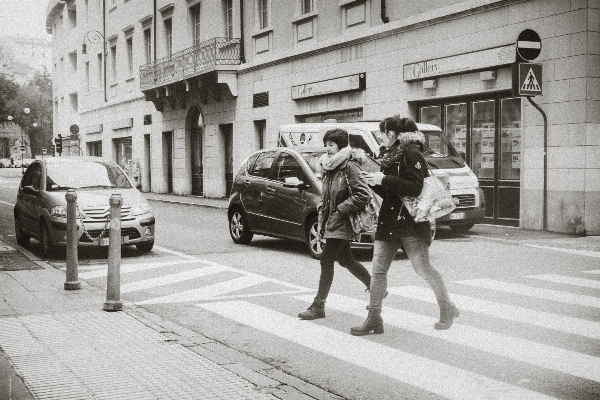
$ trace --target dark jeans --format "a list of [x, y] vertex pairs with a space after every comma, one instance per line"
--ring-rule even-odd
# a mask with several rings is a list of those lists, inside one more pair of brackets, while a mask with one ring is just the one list
[[341, 266], [346, 268], [368, 288], [370, 289], [371, 277], [367, 269], [360, 263], [354, 259], [350, 249], [350, 242], [343, 239], [332, 239], [330, 238], [326, 240], [326, 245], [320, 260], [321, 272], [318, 291], [316, 299], [325, 300], [327, 297], [333, 281], [334, 273], [334, 262], [337, 261]]

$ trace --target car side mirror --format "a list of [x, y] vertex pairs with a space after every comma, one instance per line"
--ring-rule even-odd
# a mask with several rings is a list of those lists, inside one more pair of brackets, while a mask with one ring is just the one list
[[283, 187], [290, 188], [305, 189], [309, 186], [305, 184], [305, 183], [298, 178], [296, 177], [289, 177], [284, 179]]
[[26, 186], [23, 188], [23, 192], [27, 194], [37, 196], [39, 192], [39, 191], [33, 188], [33, 186]]

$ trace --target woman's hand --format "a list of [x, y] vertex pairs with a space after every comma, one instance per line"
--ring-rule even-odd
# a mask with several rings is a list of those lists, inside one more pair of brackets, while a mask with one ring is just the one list
[[371, 186], [381, 185], [382, 180], [384, 176], [385, 175], [381, 172], [370, 173], [363, 171], [361, 173], [361, 177]]

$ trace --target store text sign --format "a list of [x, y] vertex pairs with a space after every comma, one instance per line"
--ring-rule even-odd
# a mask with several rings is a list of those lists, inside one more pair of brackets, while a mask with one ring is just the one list
[[294, 100], [336, 93], [358, 90], [364, 90], [366, 87], [366, 73], [359, 73], [361, 74], [356, 74], [332, 79], [316, 82], [293, 86], [291, 89], [291, 98]]
[[403, 65], [403, 78], [405, 82], [421, 80], [442, 76], [506, 65], [513, 64], [516, 60], [516, 44], [504, 46], [464, 54]]

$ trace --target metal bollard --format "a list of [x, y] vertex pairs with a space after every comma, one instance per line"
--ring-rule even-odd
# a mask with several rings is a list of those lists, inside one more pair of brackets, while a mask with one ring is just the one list
[[109, 199], [110, 209], [109, 247], [108, 254], [107, 294], [106, 301], [103, 308], [104, 311], [122, 311], [122, 303], [120, 300], [120, 272], [121, 250], [121, 214], [122, 196], [117, 193], [113, 193]]
[[78, 279], [78, 255], [77, 232], [77, 226], [76, 203], [77, 195], [74, 189], [69, 189], [65, 196], [67, 203], [67, 209], [66, 256], [66, 281], [64, 284], [64, 290], [80, 290], [80, 283]]

